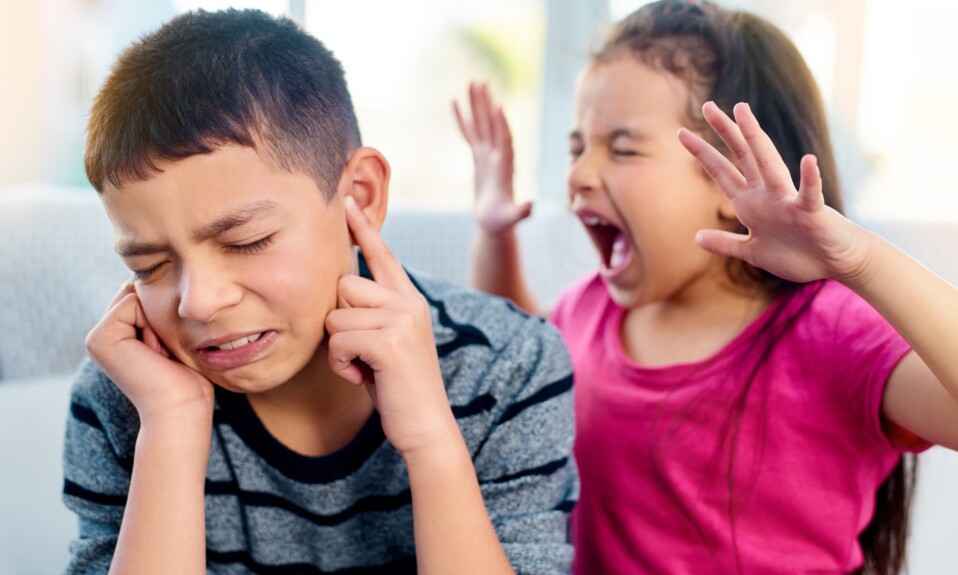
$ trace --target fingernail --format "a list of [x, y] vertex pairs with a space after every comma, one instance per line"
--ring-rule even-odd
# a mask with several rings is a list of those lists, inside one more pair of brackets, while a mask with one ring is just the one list
[[354, 210], [358, 209], [358, 205], [355, 200], [350, 194], [344, 197], [344, 202], [347, 208]]

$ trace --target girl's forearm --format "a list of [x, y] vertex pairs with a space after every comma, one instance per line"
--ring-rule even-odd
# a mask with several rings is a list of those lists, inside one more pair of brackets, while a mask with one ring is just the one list
[[206, 574], [204, 490], [210, 443], [211, 426], [202, 424], [196, 425], [159, 424], [141, 427], [137, 440], [130, 489], [110, 574]]
[[522, 310], [532, 315], [544, 315], [543, 311], [538, 308], [538, 304], [526, 284], [522, 267], [517, 235], [515, 228], [495, 235], [478, 229], [473, 241], [470, 275], [470, 286], [476, 289], [511, 300]]
[[873, 306], [908, 342], [940, 381], [958, 402], [958, 289], [883, 238], [868, 232], [870, 260], [862, 280], [848, 285]]

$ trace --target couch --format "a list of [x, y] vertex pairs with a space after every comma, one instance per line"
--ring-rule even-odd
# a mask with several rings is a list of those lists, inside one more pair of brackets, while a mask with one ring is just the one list
[[[67, 558], [67, 544], [76, 532], [75, 518], [60, 503], [62, 437], [67, 413], [71, 375], [83, 356], [83, 339], [128, 273], [112, 250], [112, 230], [95, 193], [89, 189], [36, 184], [0, 188], [0, 574], [21, 575], [59, 573]], [[912, 574], [951, 573], [958, 562], [958, 488], [958, 455], [935, 447], [923, 456], [911, 561]], [[466, 283], [472, 222], [468, 212], [391, 211], [382, 234], [407, 267]], [[535, 216], [521, 227], [524, 255], [532, 280], [531, 288], [543, 302], [553, 302], [565, 284], [594, 266], [594, 257], [584, 234], [561, 206], [537, 206]], [[958, 244], [958, 222], [933, 225], [872, 221], [871, 226], [905, 248], [954, 283], [958, 283], [958, 260], [951, 255]]]

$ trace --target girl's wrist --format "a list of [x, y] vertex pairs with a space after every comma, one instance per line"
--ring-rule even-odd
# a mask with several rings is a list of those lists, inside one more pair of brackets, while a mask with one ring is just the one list
[[489, 225], [485, 225], [479, 220], [477, 228], [477, 239], [489, 246], [497, 250], [515, 248], [518, 244], [518, 240], [515, 225], [501, 227], [497, 227]]
[[847, 287], [857, 292], [865, 289], [875, 276], [877, 272], [875, 268], [880, 258], [875, 257], [875, 253], [883, 249], [883, 240], [875, 234], [848, 221], [857, 237], [857, 247], [849, 250], [851, 254], [848, 261], [834, 278]]

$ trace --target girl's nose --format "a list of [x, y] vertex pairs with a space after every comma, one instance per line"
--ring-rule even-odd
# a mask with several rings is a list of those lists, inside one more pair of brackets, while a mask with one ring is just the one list
[[576, 195], [586, 193], [600, 189], [601, 185], [601, 179], [594, 155], [584, 152], [574, 159], [569, 169], [568, 182], [568, 189], [570, 200]]
[[178, 315], [185, 319], [201, 323], [208, 323], [214, 320], [221, 311], [237, 304], [242, 296], [242, 290], [225, 271], [214, 266], [184, 267], [180, 282], [178, 310]]

